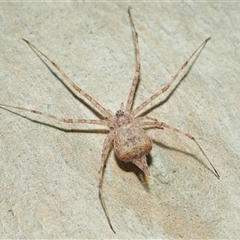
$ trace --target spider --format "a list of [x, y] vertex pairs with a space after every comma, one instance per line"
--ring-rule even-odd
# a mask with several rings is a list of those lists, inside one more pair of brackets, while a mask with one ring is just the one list
[[26, 39], [21, 39], [24, 41], [37, 53], [38, 53], [47, 59], [60, 73], [76, 92], [79, 94], [95, 108], [103, 117], [102, 119], [67, 119], [58, 117], [44, 112], [21, 107], [2, 104], [0, 104], [0, 107], [5, 108], [12, 108], [30, 112], [50, 118], [65, 123], [81, 123], [107, 126], [110, 129], [104, 141], [101, 158], [101, 164], [99, 172], [99, 182], [98, 186], [99, 190], [99, 198], [110, 227], [114, 233], [116, 233], [112, 225], [103, 197], [102, 191], [104, 171], [108, 155], [112, 147], [113, 142], [115, 152], [118, 159], [124, 162], [131, 162], [141, 169], [146, 176], [150, 175], [146, 157], [150, 152], [152, 148], [152, 141], [144, 129], [150, 127], [162, 129], [169, 129], [185, 136], [192, 140], [203, 154], [211, 166], [214, 171], [214, 175], [219, 179], [221, 177], [201, 146], [193, 136], [156, 119], [146, 115], [144, 116], [139, 116], [140, 112], [155, 99], [168, 90], [172, 85], [182, 71], [197, 52], [204, 47], [210, 38], [205, 39], [200, 46], [195, 50], [184, 64], [180, 68], [168, 84], [164, 87], [155, 93], [149, 98], [134, 109], [132, 107], [135, 94], [139, 79], [141, 65], [140, 64], [140, 55], [138, 38], [138, 34], [135, 27], [131, 13], [131, 9], [129, 6], [128, 11], [134, 38], [136, 57], [136, 65], [135, 72], [126, 104], [121, 103], [121, 108], [115, 114], [110, 110], [105, 108], [82, 89], [75, 84], [61, 69], [61, 68], [46, 55]]

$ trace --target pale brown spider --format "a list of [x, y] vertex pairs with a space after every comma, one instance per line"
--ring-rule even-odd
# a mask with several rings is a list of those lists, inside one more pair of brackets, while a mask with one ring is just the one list
[[138, 84], [140, 71], [140, 56], [138, 39], [138, 35], [134, 25], [129, 6], [128, 11], [134, 35], [136, 55], [136, 67], [135, 72], [127, 102], [125, 108], [123, 102], [121, 105], [121, 110], [118, 110], [114, 115], [110, 110], [106, 109], [95, 100], [91, 96], [75, 85], [73, 81], [61, 70], [59, 66], [27, 40], [23, 39], [33, 50], [35, 50], [47, 59], [61, 74], [73, 88], [75, 90], [84, 98], [89, 101], [94, 108], [104, 117], [104, 120], [94, 119], [70, 119], [60, 118], [50, 114], [35, 110], [28, 109], [20, 107], [0, 104], [0, 107], [8, 107], [30, 112], [48, 117], [64, 123], [83, 123], [109, 126], [109, 132], [104, 142], [101, 158], [101, 162], [99, 184], [99, 197], [109, 224], [113, 232], [115, 232], [111, 223], [104, 200], [102, 194], [103, 176], [107, 158], [112, 146], [112, 142], [113, 142], [116, 155], [119, 160], [126, 162], [132, 162], [143, 171], [146, 176], [150, 176], [148, 165], [146, 159], [146, 155], [152, 150], [152, 141], [143, 128], [154, 127], [161, 129], [167, 128], [184, 135], [190, 139], [193, 140], [210, 164], [214, 171], [217, 178], [220, 178], [220, 176], [215, 168], [200, 145], [193, 136], [169, 125], [163, 122], [159, 122], [157, 119], [147, 116], [139, 117], [139, 113], [150, 103], [156, 98], [169, 89], [170, 87], [177, 78], [182, 70], [186, 67], [190, 60], [196, 53], [200, 49], [205, 45], [210, 38], [207, 38], [192, 54], [188, 59], [180, 68], [170, 82], [163, 88], [155, 93], [151, 97], [134, 109], [132, 107], [137, 84]]

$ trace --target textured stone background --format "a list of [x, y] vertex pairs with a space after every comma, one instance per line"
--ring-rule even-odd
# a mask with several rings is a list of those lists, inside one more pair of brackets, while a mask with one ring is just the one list
[[[197, 138], [220, 173], [220, 181], [214, 176], [209, 165], [204, 157], [189, 139], [169, 131], [148, 130], [155, 143], [149, 159], [151, 175], [148, 185], [142, 183], [138, 169], [120, 165], [115, 159], [112, 152], [109, 157], [104, 180], [104, 194], [110, 216], [117, 235], [111, 232], [98, 198], [98, 172], [103, 141], [105, 136], [103, 128], [86, 125], [64, 125], [40, 116], [18, 112], [40, 122], [34, 122], [0, 108], [0, 217], [0, 238], [143, 238], [236, 238], [240, 236], [239, 224], [240, 200], [239, 175], [239, 136], [240, 82], [239, 78], [240, 46], [239, 26], [240, 22], [240, 3], [203, 3], [172, 3], [132, 4], [132, 12], [139, 35], [142, 66], [141, 80], [135, 102], [136, 106], [167, 83], [181, 65], [199, 44], [207, 37], [212, 37], [195, 62], [187, 76], [168, 93], [163, 95], [151, 105], [158, 104], [158, 108], [153, 109], [152, 116], [192, 134]], [[81, 87], [106, 107], [115, 112], [127, 98], [135, 66], [134, 46], [129, 18], [127, 12], [128, 3], [78, 3], [0, 3], [0, 34], [1, 38], [0, 51], [0, 102], [45, 111], [61, 117], [84, 118], [98, 118], [95, 114], [88, 109], [86, 104], [79, 102], [20, 38], [26, 38], [36, 45], [57, 63]], [[64, 132], [56, 127], [79, 130]]]

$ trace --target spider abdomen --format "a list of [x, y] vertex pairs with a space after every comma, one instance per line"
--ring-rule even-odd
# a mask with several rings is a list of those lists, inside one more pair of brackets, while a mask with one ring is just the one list
[[115, 133], [114, 145], [114, 149], [117, 156], [120, 160], [125, 161], [132, 161], [136, 159], [140, 159], [142, 157], [146, 155], [151, 151], [152, 147], [152, 141], [151, 139], [146, 133], [143, 129], [136, 125], [128, 124], [130, 125], [125, 125], [117, 129]]

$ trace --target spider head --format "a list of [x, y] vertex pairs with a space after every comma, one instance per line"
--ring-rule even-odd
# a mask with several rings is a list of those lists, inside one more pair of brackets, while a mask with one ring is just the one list
[[127, 112], [121, 111], [123, 110], [118, 110], [115, 115], [115, 116], [113, 120], [113, 124], [114, 128], [118, 128], [124, 125], [126, 125], [130, 123], [130, 121], [131, 123], [133, 119], [131, 115]]
[[116, 113], [116, 117], [119, 117], [125, 113], [121, 110], [118, 110]]

